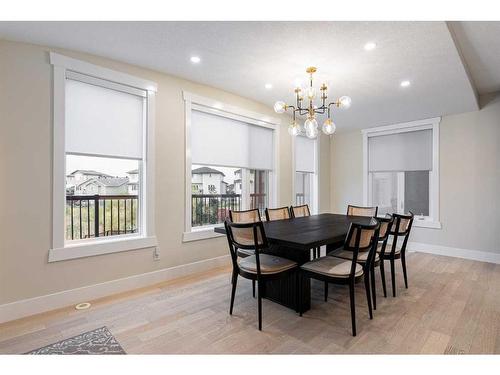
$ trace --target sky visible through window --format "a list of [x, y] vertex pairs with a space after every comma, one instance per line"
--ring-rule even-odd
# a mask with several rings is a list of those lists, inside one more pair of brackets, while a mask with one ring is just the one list
[[92, 170], [116, 177], [126, 177], [127, 172], [138, 168], [138, 160], [132, 160], [100, 157], [95, 157], [75, 155], [70, 155], [68, 154], [66, 158], [66, 175], [68, 175], [76, 170]]

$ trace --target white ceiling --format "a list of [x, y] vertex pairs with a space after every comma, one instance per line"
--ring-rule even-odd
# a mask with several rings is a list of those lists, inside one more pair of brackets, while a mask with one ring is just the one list
[[[354, 102], [350, 110], [334, 112], [334, 118], [339, 130], [355, 129], [476, 110], [477, 104], [474, 91], [446, 22], [120, 22], [0, 22], [0, 38], [63, 48], [90, 53], [150, 68], [220, 88], [258, 101], [270, 106], [277, 100], [293, 101], [291, 94], [296, 77], [306, 78], [305, 68], [310, 65], [318, 66], [317, 80], [328, 80], [331, 84], [331, 98], [349, 94]], [[481, 89], [489, 90], [500, 86], [488, 85], [487, 75], [482, 74], [491, 68], [483, 64], [479, 69], [470, 68]], [[485, 33], [467, 25], [466, 29], [473, 45]], [[363, 47], [369, 40], [378, 44], [374, 51], [366, 52]], [[203, 61], [195, 66], [188, 59], [197, 54]], [[412, 84], [407, 88], [400, 88], [399, 82], [408, 79]], [[473, 55], [474, 48], [463, 47], [464, 55]], [[272, 83], [273, 90], [265, 90], [264, 83]], [[492, 34], [490, 42], [498, 43]]]
[[452, 22], [451, 27], [457, 38], [458, 44], [467, 64], [478, 92], [482, 94], [500, 91], [500, 22]]

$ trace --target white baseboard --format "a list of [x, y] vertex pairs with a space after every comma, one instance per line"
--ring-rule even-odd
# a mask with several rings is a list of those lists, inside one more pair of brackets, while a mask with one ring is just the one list
[[93, 300], [107, 296], [144, 287], [196, 273], [231, 264], [229, 255], [218, 257], [187, 264], [110, 281], [102, 283], [69, 290], [56, 293], [18, 301], [6, 304], [0, 305], [0, 323], [1, 323], [48, 311], [73, 305], [81, 302]]
[[[18, 301], [6, 304], [0, 306], [0, 323], [22, 318], [28, 316], [48, 311], [73, 305], [80, 302], [93, 300], [107, 296], [156, 284], [166, 281], [230, 264], [229, 254], [209, 259], [129, 277], [52, 294]], [[449, 247], [437, 245], [413, 242], [408, 242], [408, 251], [414, 251], [486, 262], [500, 264], [500, 254], [496, 253]]]
[[487, 252], [483, 251], [474, 250], [449, 247], [437, 245], [413, 242], [408, 242], [408, 251], [414, 251], [440, 255], [460, 258], [478, 261], [491, 263], [500, 264], [500, 253]]

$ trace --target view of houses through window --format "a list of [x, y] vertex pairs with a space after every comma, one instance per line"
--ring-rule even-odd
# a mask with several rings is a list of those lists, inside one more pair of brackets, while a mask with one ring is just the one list
[[138, 229], [139, 209], [140, 172], [138, 160], [134, 160], [66, 154], [66, 208], [65, 217], [66, 225], [65, 236], [66, 240], [74, 240], [132, 233], [136, 233]]
[[259, 208], [263, 217], [264, 211], [268, 204], [268, 197], [269, 175], [268, 171], [239, 168], [206, 166], [192, 164], [191, 188], [192, 192], [191, 204], [192, 213], [191, 217], [192, 227], [197, 227], [222, 223], [229, 214], [229, 210], [242, 210]]

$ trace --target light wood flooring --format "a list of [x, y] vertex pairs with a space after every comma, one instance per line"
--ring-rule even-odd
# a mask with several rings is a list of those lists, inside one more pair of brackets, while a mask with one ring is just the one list
[[22, 353], [106, 325], [115, 336], [127, 353], [152, 353], [156, 354], [179, 353], [293, 353], [316, 354], [351, 353], [434, 353], [439, 354], [500, 353], [500, 265], [411, 252], [408, 257], [409, 288], [405, 290], [399, 262], [397, 269], [397, 298], [383, 298], [380, 277], [377, 272], [378, 294], [378, 307], [373, 320], [369, 320], [363, 284], [358, 284], [356, 294], [358, 337], [351, 337], [348, 291], [347, 287], [330, 285], [329, 302], [323, 302], [322, 283], [313, 282], [312, 295], [312, 308], [301, 318], [293, 311], [267, 300], [263, 300], [263, 332], [257, 330], [257, 301], [252, 298], [250, 281], [239, 278], [233, 317], [228, 314], [230, 293], [230, 268], [225, 268], [94, 301], [91, 309], [84, 311], [67, 308], [22, 319], [0, 325], [0, 353]]

